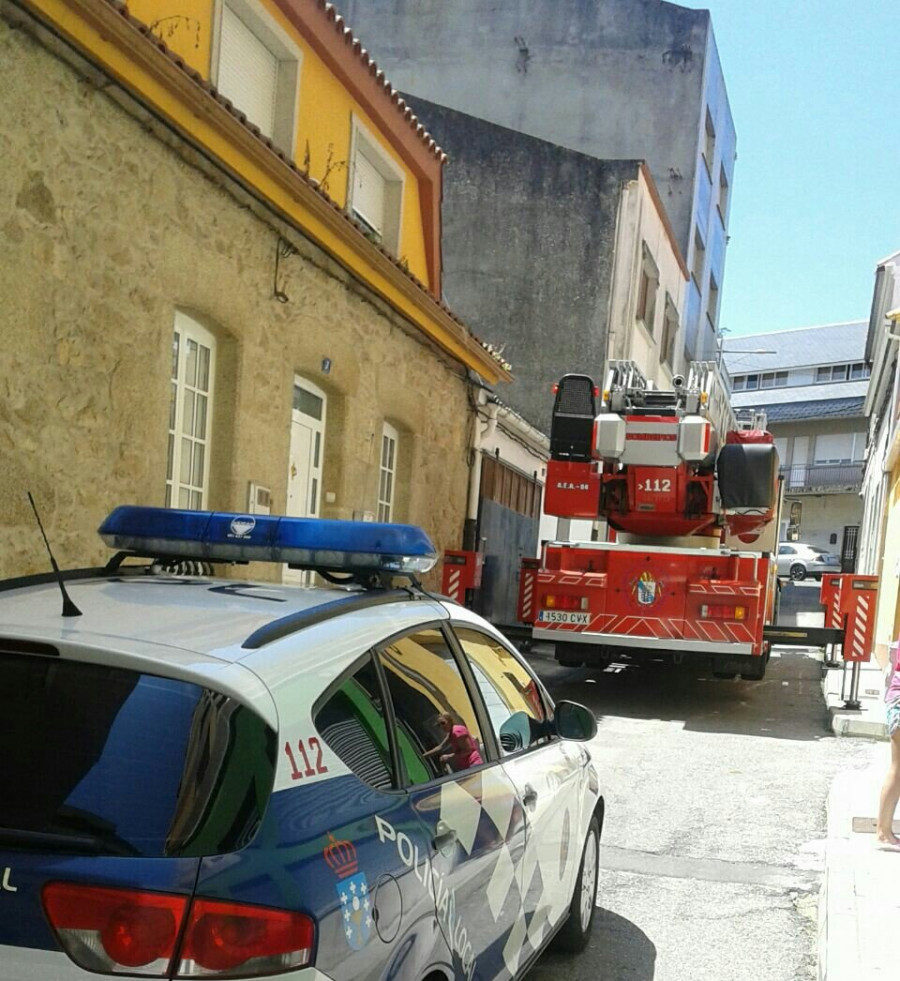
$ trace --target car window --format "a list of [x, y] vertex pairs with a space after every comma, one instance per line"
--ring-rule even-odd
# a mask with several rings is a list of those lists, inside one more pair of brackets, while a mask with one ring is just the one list
[[550, 730], [542, 694], [536, 680], [514, 655], [495, 639], [477, 629], [457, 627], [455, 631], [482, 694], [494, 732], [504, 755], [515, 753], [547, 740]]
[[232, 698], [191, 683], [108, 666], [56, 658], [0, 653], [0, 757], [3, 761], [3, 792], [0, 796], [0, 827], [11, 841], [20, 832], [24, 843], [36, 833], [47, 836], [41, 847], [96, 854], [152, 857], [214, 855], [233, 851], [249, 843], [258, 827], [274, 782], [276, 734], [257, 714]]
[[331, 693], [315, 713], [314, 724], [324, 740], [348, 767], [361, 779], [376, 789], [387, 790], [394, 788], [397, 782], [394, 778], [381, 689], [372, 656], [368, 655], [365, 661]]
[[409, 783], [418, 784], [479, 765], [485, 760], [485, 751], [474, 707], [454, 656], [443, 633], [438, 629], [425, 629], [398, 639], [378, 652], [386, 678], [396, 723], [401, 753]]
[[786, 545], [779, 546], [778, 555], [785, 555], [796, 554], [795, 550], [793, 547]]

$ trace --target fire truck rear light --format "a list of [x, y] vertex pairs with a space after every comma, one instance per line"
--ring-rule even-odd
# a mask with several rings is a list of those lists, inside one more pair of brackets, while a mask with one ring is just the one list
[[582, 597], [560, 594], [546, 594], [542, 600], [542, 604], [545, 608], [565, 610], [580, 610], [585, 611], [589, 609], [588, 600], [586, 596]]
[[[247, 977], [277, 973], [310, 964], [315, 934], [314, 921], [305, 915], [282, 910], [189, 897], [53, 881], [43, 888], [43, 903], [46, 915], [64, 950], [79, 967], [98, 973], [180, 978]], [[185, 937], [178, 943], [183, 927]]]
[[742, 620], [746, 619], [746, 608], [742, 606], [734, 607], [700, 605], [700, 615], [702, 619]]
[[559, 384], [555, 383], [551, 386], [551, 390], [554, 395], [558, 394], [559, 388]]

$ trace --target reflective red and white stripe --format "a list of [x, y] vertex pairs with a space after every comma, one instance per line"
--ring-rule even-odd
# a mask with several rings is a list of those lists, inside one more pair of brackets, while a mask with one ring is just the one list
[[866, 642], [868, 631], [868, 624], [870, 613], [870, 601], [868, 596], [861, 594], [857, 596], [855, 616], [853, 620], [853, 635], [851, 645], [853, 659], [867, 660], [868, 654], [866, 647]]

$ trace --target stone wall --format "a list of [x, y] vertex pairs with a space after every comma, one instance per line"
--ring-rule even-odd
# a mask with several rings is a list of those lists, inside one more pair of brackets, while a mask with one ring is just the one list
[[[90, 80], [31, 37], [0, 20], [0, 80], [5, 101], [0, 131], [0, 357], [0, 577], [48, 570], [48, 562], [24, 494], [32, 491], [61, 567], [92, 565], [108, 556], [94, 531], [106, 513], [119, 503], [164, 504], [173, 325], [176, 308], [187, 312], [215, 334], [218, 360], [212, 427], [209, 507], [245, 511], [249, 480], [271, 487], [275, 514], [285, 510], [293, 379], [297, 372], [328, 392], [324, 458], [322, 517], [349, 518], [355, 511], [375, 509], [381, 429], [385, 418], [400, 430], [397, 519], [422, 524], [441, 548], [459, 545], [465, 509], [469, 413], [463, 372], [306, 239], [266, 213], [207, 162], [195, 167], [188, 149], [168, 145]], [[285, 232], [300, 252], [282, 261], [279, 285], [291, 300], [283, 305], [272, 297], [277, 237]]]

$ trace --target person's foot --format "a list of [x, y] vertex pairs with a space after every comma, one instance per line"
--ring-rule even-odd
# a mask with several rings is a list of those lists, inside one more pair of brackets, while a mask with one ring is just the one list
[[877, 831], [876, 834], [876, 843], [878, 847], [888, 849], [900, 849], [900, 841], [892, 831], [888, 832]]

